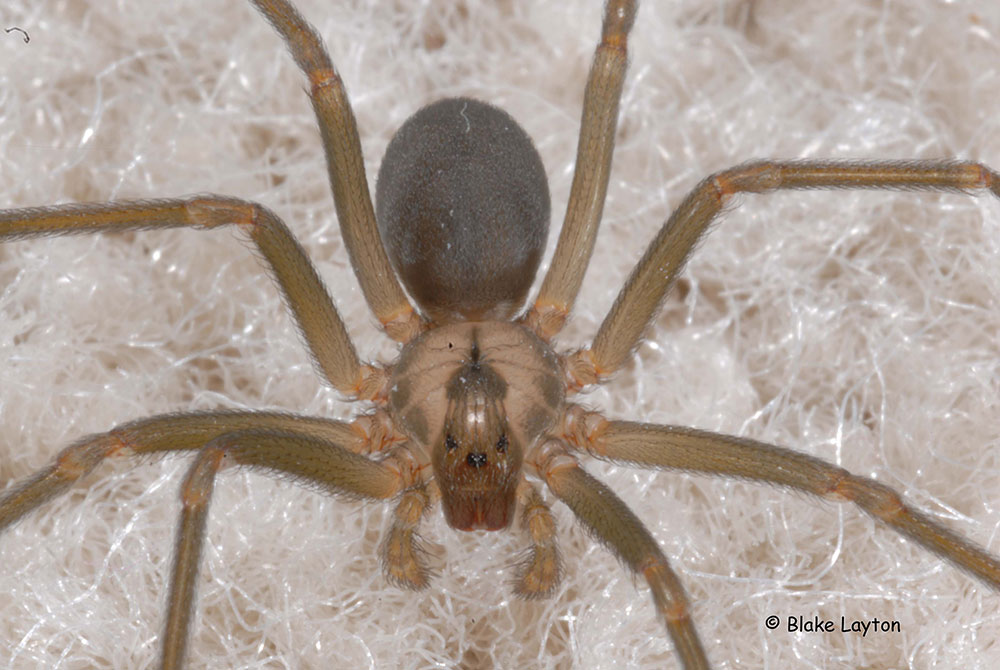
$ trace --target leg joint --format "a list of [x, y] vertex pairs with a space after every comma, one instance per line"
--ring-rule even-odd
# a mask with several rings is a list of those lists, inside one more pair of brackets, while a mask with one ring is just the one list
[[841, 476], [835, 483], [831, 490], [834, 496], [853, 502], [869, 513], [884, 521], [891, 523], [895, 519], [905, 512], [906, 508], [900, 496], [888, 486], [867, 478], [853, 476], [848, 473]]
[[213, 228], [233, 224], [257, 227], [259, 218], [265, 213], [273, 218], [260, 204], [237, 199], [218, 196], [192, 198], [187, 201], [185, 207], [187, 215], [192, 225], [204, 228]]
[[94, 470], [105, 458], [114, 454], [123, 446], [113, 433], [109, 433], [80, 442], [65, 449], [57, 456], [55, 467], [55, 472], [60, 478], [74, 481]]
[[610, 46], [624, 51], [628, 34], [632, 28], [636, 17], [637, 5], [634, 0], [608, 0], [602, 27], [602, 46]]
[[332, 66], [313, 69], [309, 70], [308, 75], [313, 96], [325, 89], [334, 88], [343, 88], [342, 80]]

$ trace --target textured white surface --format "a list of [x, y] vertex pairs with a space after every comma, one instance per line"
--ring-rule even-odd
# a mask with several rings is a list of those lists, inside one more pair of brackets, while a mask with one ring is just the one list
[[[878, 479], [965, 535], [1000, 552], [1000, 381], [1000, 203], [986, 197], [841, 193], [749, 197], [704, 244], [630, 368], [585, 400], [612, 416], [730, 431], [794, 447]], [[640, 8], [604, 225], [564, 347], [586, 343], [643, 247], [686, 190], [712, 171], [755, 157], [964, 157], [1000, 166], [1000, 9], [995, 2], [658, 1]], [[313, 256], [365, 357], [389, 359], [394, 349], [375, 331], [341, 247], [305, 83], [267, 24], [241, 2], [12, 2], [0, 10], [0, 27], [20, 26], [32, 37], [0, 33], [0, 207], [216, 192], [260, 200], [284, 217]], [[567, 578], [553, 600], [524, 603], [511, 597], [505, 568], [524, 540], [517, 534], [458, 534], [432, 513], [423, 531], [445, 559], [432, 588], [416, 595], [386, 586], [376, 560], [388, 507], [347, 505], [257, 476], [229, 472], [216, 487], [190, 659], [190, 668], [674, 668], [673, 655], [647, 594], [558, 507]], [[175, 232], [38, 240], [0, 246], [0, 483], [26, 477], [76, 437], [154, 412], [225, 407], [276, 408], [347, 418], [352, 410], [320, 385], [270, 282], [237, 233]], [[705, 647], [718, 668], [1000, 667], [1000, 596], [851, 509], [748, 483], [639, 471], [593, 463], [587, 467], [611, 484], [649, 526], [687, 584]], [[333, 3], [310, 0], [300, 6], [329, 42], [359, 117], [370, 181], [393, 130], [421, 105], [446, 95], [474, 95], [506, 107], [535, 138], [551, 180], [554, 242], [567, 198], [583, 84], [600, 21], [598, 2]], [[115, 462], [0, 537], [0, 667], [16, 669], [145, 668], [156, 658], [183, 458], [146, 464]], [[798, 614], [832, 620], [898, 620], [899, 633], [788, 633], [784, 618]], [[776, 632], [763, 627], [773, 613], [784, 620]]]

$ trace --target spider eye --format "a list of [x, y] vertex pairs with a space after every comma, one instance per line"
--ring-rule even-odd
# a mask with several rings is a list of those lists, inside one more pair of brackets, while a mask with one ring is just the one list
[[445, 438], [445, 445], [448, 451], [451, 451], [458, 448], [458, 443], [451, 434], [447, 434]]
[[508, 444], [508, 439], [506, 434], [501, 434], [498, 440], [496, 445], [496, 449], [499, 453], [503, 453], [507, 450]]
[[486, 465], [488, 461], [486, 454], [482, 453], [470, 452], [467, 456], [466, 461], [469, 466], [475, 468], [480, 468]]

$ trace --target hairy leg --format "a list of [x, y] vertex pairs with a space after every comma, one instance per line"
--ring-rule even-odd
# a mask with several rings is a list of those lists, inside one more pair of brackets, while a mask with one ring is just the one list
[[608, 421], [598, 414], [574, 408], [567, 422], [567, 438], [579, 448], [598, 458], [645, 467], [653, 467], [758, 481], [786, 487], [821, 497], [853, 503], [877, 520], [976, 577], [995, 590], [1000, 590], [1000, 558], [975, 544], [903, 501], [893, 489], [870, 478], [855, 475], [845, 469], [799, 452], [753, 440], [680, 426], [668, 426], [622, 421]]
[[320, 36], [294, 6], [284, 0], [253, 0], [253, 4], [274, 26], [286, 43], [294, 59], [309, 80], [311, 98], [320, 130], [341, 231], [354, 269], [370, 307], [392, 338], [405, 342], [420, 331], [420, 320], [410, 304], [396, 278], [379, 237], [364, 167], [356, 121], [343, 82], [334, 67]]
[[585, 91], [574, 175], [565, 217], [555, 252], [536, 301], [524, 319], [545, 339], [550, 339], [562, 329], [575, 301], [592, 254], [604, 206], [617, 130], [618, 108], [628, 60], [627, 39], [635, 20], [639, 2], [635, 0], [609, 0], [606, 5], [600, 40], [594, 55]]
[[45, 503], [66, 492], [81, 479], [92, 472], [107, 459], [118, 456], [146, 456], [197, 450], [224, 434], [254, 429], [293, 433], [325, 441], [356, 454], [370, 453], [383, 445], [372, 445], [366, 431], [368, 421], [364, 417], [354, 424], [328, 419], [273, 412], [239, 411], [224, 411], [164, 415], [137, 420], [117, 427], [111, 431], [83, 438], [63, 450], [52, 464], [0, 493], [0, 533]]
[[551, 595], [558, 586], [562, 576], [563, 566], [556, 539], [556, 522], [551, 510], [533, 484], [523, 481], [518, 493], [521, 509], [520, 526], [527, 532], [531, 543], [524, 558], [518, 563], [513, 586], [514, 592], [525, 599], [543, 598]]
[[636, 575], [642, 577], [649, 585], [656, 610], [674, 643], [674, 648], [685, 670], [707, 670], [709, 664], [694, 626], [690, 602], [680, 581], [656, 541], [638, 518], [612, 490], [583, 470], [560, 441], [551, 440], [537, 448], [529, 463], [557, 497], [568, 506], [595, 538], [604, 544]]
[[669, 217], [632, 272], [589, 348], [577, 353], [570, 361], [573, 375], [581, 386], [603, 380], [620, 368], [634, 349], [697, 245], [734, 195], [745, 193], [767, 193], [782, 190], [825, 189], [867, 189], [984, 192], [1000, 197], [1000, 175], [982, 164], [956, 161], [765, 161], [748, 163], [711, 175], [694, 188]]
[[291, 480], [327, 493], [353, 498], [383, 500], [393, 497], [404, 488], [413, 484], [400, 469], [359, 456], [331, 441], [309, 435], [268, 429], [250, 429], [220, 435], [201, 448], [181, 486], [182, 509], [177, 534], [162, 643], [161, 670], [182, 670], [196, 602], [196, 588], [210, 505], [216, 475], [226, 465], [243, 465]]
[[341, 319], [325, 286], [305, 252], [286, 225], [274, 214], [258, 204], [221, 196], [208, 195], [182, 199], [171, 199], [99, 204], [87, 204], [0, 210], [0, 243], [35, 237], [100, 232], [118, 233], [139, 230], [153, 230], [178, 227], [205, 229], [234, 225], [243, 227], [266, 262], [288, 305], [313, 356], [318, 369], [334, 388], [353, 398], [371, 399], [381, 391], [385, 377], [383, 371], [360, 362]]

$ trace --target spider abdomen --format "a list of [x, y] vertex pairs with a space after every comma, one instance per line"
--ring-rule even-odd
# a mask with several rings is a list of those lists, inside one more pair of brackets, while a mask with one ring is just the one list
[[376, 189], [376, 216], [381, 237], [394, 269], [423, 312], [438, 324], [461, 320], [508, 319], [520, 308], [533, 281], [547, 238], [550, 202], [543, 164], [527, 133], [504, 110], [470, 98], [450, 98], [425, 106], [406, 121], [390, 142], [380, 169]]

